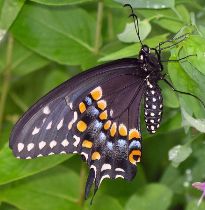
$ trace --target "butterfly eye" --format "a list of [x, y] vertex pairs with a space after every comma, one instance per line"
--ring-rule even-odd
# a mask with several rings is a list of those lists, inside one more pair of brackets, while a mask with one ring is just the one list
[[147, 45], [143, 45], [141, 51], [145, 53], [150, 53], [150, 49]]

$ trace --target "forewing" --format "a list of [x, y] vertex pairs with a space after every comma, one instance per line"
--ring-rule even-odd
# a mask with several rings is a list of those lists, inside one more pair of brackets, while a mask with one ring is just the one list
[[136, 170], [136, 164], [140, 161], [141, 151], [141, 138], [139, 122], [139, 110], [141, 98], [144, 93], [144, 79], [141, 75], [138, 61], [135, 59], [122, 59], [90, 70], [77, 76], [72, 79], [67, 81], [49, 93], [28, 110], [17, 123], [12, 132], [10, 140], [10, 145], [16, 157], [27, 159], [54, 154], [73, 153], [81, 154], [88, 164], [90, 168], [90, 172], [87, 183], [86, 190], [86, 196], [88, 195], [91, 185], [95, 181], [96, 190], [104, 178], [110, 178], [114, 179], [120, 177], [130, 180], [135, 176]]

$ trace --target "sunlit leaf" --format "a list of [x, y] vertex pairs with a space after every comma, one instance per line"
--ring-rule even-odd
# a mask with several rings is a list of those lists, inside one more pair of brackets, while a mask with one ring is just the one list
[[[136, 29], [135, 28], [134, 23], [127, 23], [123, 32], [119, 34], [118, 35], [118, 39], [123, 42], [128, 43], [135, 42], [139, 42], [139, 39], [136, 33]], [[141, 41], [142, 41], [148, 36], [151, 31], [151, 25], [147, 19], [142, 20], [144, 21], [139, 21], [139, 32]]]

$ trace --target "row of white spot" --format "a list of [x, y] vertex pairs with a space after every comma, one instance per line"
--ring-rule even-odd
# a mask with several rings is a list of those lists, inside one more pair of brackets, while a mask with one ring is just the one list
[[[41, 150], [48, 144], [48, 146], [52, 149], [57, 145], [57, 141], [53, 140], [49, 143], [48, 143], [44, 141], [39, 142], [38, 145], [38, 149]], [[80, 137], [79, 137], [75, 135], [74, 134], [73, 139], [75, 139], [74, 143], [72, 144], [76, 147], [77, 147], [80, 141]], [[29, 143], [26, 147], [28, 152], [30, 152], [33, 148], [34, 150], [35, 144], [33, 143]], [[18, 148], [18, 152], [24, 151], [22, 150], [25, 148], [25, 144], [21, 143], [18, 143], [17, 148]], [[66, 139], [64, 139], [61, 143], [61, 144], [63, 147], [67, 147], [69, 145], [69, 141]]]
[[[111, 165], [109, 164], [104, 164], [101, 169], [101, 171], [108, 170], [110, 170], [111, 169]], [[99, 185], [100, 185], [102, 181], [106, 178], [110, 178], [111, 177], [107, 174], [105, 175], [103, 175], [100, 180]], [[124, 176], [123, 176], [119, 174], [118, 173], [115, 177], [115, 179], [119, 178], [123, 178], [124, 180]], [[118, 172], [118, 171], [125, 172], [122, 168], [115, 168], [115, 171]], [[95, 176], [96, 178], [96, 173], [97, 171], [95, 166], [93, 165], [92, 164], [90, 168], [93, 168], [95, 172]]]

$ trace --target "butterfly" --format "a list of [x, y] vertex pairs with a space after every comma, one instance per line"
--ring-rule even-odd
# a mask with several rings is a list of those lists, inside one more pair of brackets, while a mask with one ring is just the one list
[[85, 198], [87, 198], [92, 185], [95, 185], [94, 192], [97, 191], [102, 181], [106, 178], [112, 179], [121, 178], [128, 180], [132, 180], [136, 174], [136, 166], [140, 161], [142, 153], [142, 139], [140, 125], [140, 107], [143, 99], [144, 101], [144, 114], [146, 126], [149, 133], [154, 134], [160, 126], [163, 110], [163, 99], [158, 82], [163, 79], [174, 90], [178, 92], [197, 97], [191, 94], [176, 90], [168, 80], [166, 80], [161, 59], [162, 45], [167, 42], [162, 42], [155, 48], [144, 45], [140, 39], [139, 32], [138, 20], [130, 5], [125, 5], [131, 8], [136, 30], [141, 46], [139, 53], [139, 58], [127, 58], [118, 60], [92, 68], [68, 80], [54, 89], [32, 106], [19, 120], [14, 127], [11, 134], [9, 146], [17, 158], [28, 159], [57, 154], [64, 154], [75, 153], [80, 154], [87, 163], [89, 168], [89, 173], [85, 189]]

